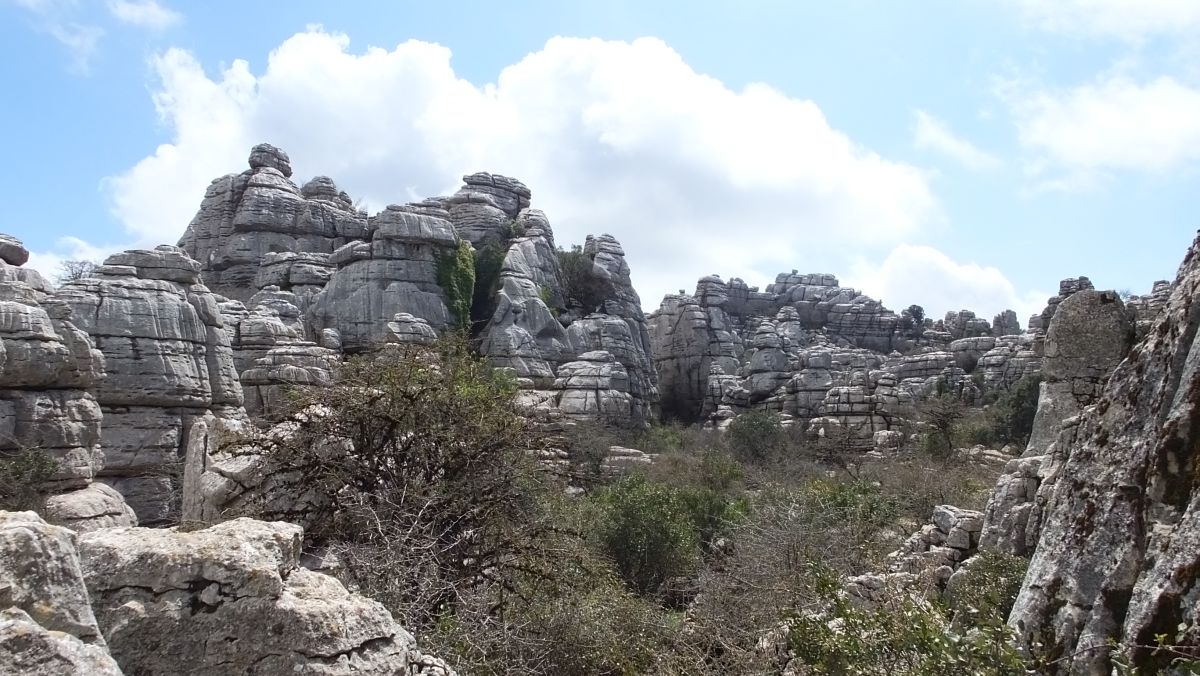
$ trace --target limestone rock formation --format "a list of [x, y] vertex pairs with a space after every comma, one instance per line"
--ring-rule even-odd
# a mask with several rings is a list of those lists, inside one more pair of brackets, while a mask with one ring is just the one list
[[95, 619], [81, 570], [76, 546], [78, 536], [73, 531], [46, 523], [33, 512], [0, 512], [0, 675], [75, 676], [99, 676], [120, 675], [121, 671], [106, 652], [106, 644]]
[[328, 255], [348, 241], [366, 239], [368, 232], [366, 215], [356, 210], [351, 200], [326, 177], [316, 177], [300, 188], [290, 180], [292, 171], [287, 153], [267, 144], [260, 144], [251, 150], [248, 171], [215, 179], [208, 188], [199, 210], [178, 245], [201, 265], [205, 282], [215, 293], [246, 302], [263, 284], [272, 283], [308, 296], [330, 276], [331, 268], [319, 255]]
[[440, 203], [428, 201], [412, 205], [392, 205], [371, 219], [364, 240], [344, 245], [333, 253], [330, 259], [337, 269], [327, 286], [314, 298], [308, 312], [311, 330], [318, 333], [326, 329], [337, 330], [343, 349], [348, 352], [359, 352], [385, 344], [391, 335], [387, 325], [398, 313], [408, 313], [423, 319], [433, 328], [440, 331], [455, 322], [447, 306], [446, 291], [439, 285], [438, 260], [452, 258], [460, 240]]
[[1114, 292], [1087, 289], [1073, 293], [1059, 304], [1046, 334], [1038, 406], [1030, 439], [1021, 459], [1011, 461], [997, 484], [986, 510], [983, 546], [1019, 555], [1028, 555], [1037, 539], [1044, 506], [1066, 459], [1078, 421], [1076, 417], [1097, 398], [1109, 376], [1129, 350], [1133, 335], [1133, 325], [1119, 297]]
[[[45, 453], [58, 462], [59, 468], [44, 488], [50, 493], [44, 512], [53, 522], [82, 530], [113, 525], [132, 525], [136, 522], [127, 504], [109, 488], [92, 483], [105, 464], [101, 446], [101, 410], [94, 393], [105, 376], [105, 360], [86, 333], [76, 326], [70, 305], [45, 292], [48, 288], [33, 271], [24, 271], [0, 260], [0, 310], [0, 453], [35, 451]], [[28, 258], [13, 251], [24, 251], [17, 239], [0, 235], [0, 252], [7, 260], [20, 261]]]
[[131, 673], [176, 673], [184, 663], [192, 674], [264, 673], [277, 674], [407, 674], [415, 652], [413, 639], [379, 603], [350, 593], [335, 579], [299, 567], [302, 530], [296, 525], [239, 519], [194, 532], [133, 528], [109, 529], [87, 534], [79, 540], [84, 574], [99, 624], [118, 663]]
[[93, 276], [65, 284], [55, 297], [72, 310], [75, 322], [94, 342], [107, 364], [107, 375], [99, 384], [96, 395], [104, 414], [101, 440], [105, 462], [98, 475], [123, 495], [143, 524], [163, 523], [177, 516], [186, 458], [206, 456], [221, 431], [243, 420], [242, 393], [229, 340], [216, 297], [198, 281], [200, 265], [175, 247], [161, 246], [153, 250], [137, 250], [111, 255]]
[[[1186, 255], [1165, 308], [1145, 338], [1115, 370], [1096, 403], [1084, 411], [1057, 481], [1045, 507], [1045, 518], [1027, 576], [1009, 620], [1029, 645], [1038, 640], [1047, 654], [1063, 656], [1052, 671], [1075, 674], [1107, 673], [1112, 669], [1107, 642], [1118, 641], [1148, 673], [1164, 666], [1169, 656], [1152, 654], [1156, 634], [1164, 634], [1165, 642], [1194, 648], [1200, 644], [1200, 616], [1193, 596], [1200, 564], [1200, 498], [1196, 483], [1199, 441], [1196, 419], [1200, 406], [1200, 357], [1194, 346], [1200, 323], [1200, 238]], [[1070, 307], [1064, 302], [1057, 311], [1061, 315]]]

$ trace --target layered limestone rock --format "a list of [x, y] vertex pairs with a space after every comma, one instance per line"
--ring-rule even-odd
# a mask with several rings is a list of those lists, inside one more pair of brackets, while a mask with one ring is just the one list
[[66, 528], [49, 525], [32, 512], [0, 512], [0, 675], [101, 676], [118, 675], [122, 672], [106, 651], [106, 644], [92, 610], [77, 551], [77, 534]]
[[398, 313], [407, 313], [425, 320], [436, 331], [443, 330], [455, 321], [447, 307], [446, 291], [439, 285], [439, 262], [453, 257], [460, 241], [439, 201], [428, 200], [419, 204], [392, 205], [370, 219], [364, 240], [348, 244], [334, 251], [330, 261], [338, 268], [327, 285], [312, 301], [307, 315], [311, 331], [317, 334], [328, 328], [336, 331], [345, 352], [360, 352], [388, 343], [391, 333], [387, 325]]
[[[717, 416], [723, 421], [748, 408], [766, 408], [803, 421], [826, 417], [863, 431], [865, 439], [889, 425], [897, 407], [935, 390], [954, 392], [970, 402], [982, 393], [968, 376], [989, 355], [985, 388], [1001, 388], [1038, 368], [1037, 361], [1020, 338], [997, 339], [990, 324], [968, 311], [952, 312], [936, 323], [920, 317], [914, 307], [899, 315], [853, 289], [841, 287], [834, 275], [789, 273], [779, 275], [763, 293], [735, 279], [727, 283], [715, 275], [700, 279], [695, 294], [669, 294], [649, 320], [663, 410], [686, 421]], [[1012, 311], [998, 315], [997, 324], [1020, 331]], [[825, 353], [833, 349], [843, 358], [831, 361]]]
[[1028, 555], [1037, 539], [1045, 505], [1062, 470], [1074, 437], [1079, 414], [1096, 399], [1109, 376], [1128, 352], [1132, 342], [1133, 326], [1119, 297], [1114, 292], [1089, 290], [1075, 292], [1058, 306], [1046, 336], [1037, 410], [1030, 439], [1021, 459], [1010, 461], [998, 482], [986, 510], [983, 546], [1019, 555]]
[[1040, 642], [1039, 652], [1064, 657], [1047, 672], [1078, 674], [1108, 673], [1112, 669], [1109, 642], [1117, 642], [1147, 674], [1164, 668], [1172, 655], [1153, 651], [1159, 634], [1166, 644], [1194, 651], [1200, 644], [1200, 620], [1195, 595], [1200, 559], [1200, 495], [1196, 481], [1200, 432], [1196, 425], [1200, 403], [1200, 354], [1194, 349], [1200, 322], [1200, 243], [1197, 239], [1185, 258], [1166, 307], [1147, 335], [1113, 373], [1097, 402], [1083, 413], [1061, 471], [1045, 506], [1045, 517], [1027, 575], [1009, 620], [1029, 647]]
[[183, 664], [191, 674], [265, 673], [280, 674], [405, 674], [419, 657], [412, 636], [396, 623], [382, 604], [348, 592], [336, 579], [299, 567], [302, 528], [289, 524], [239, 519], [194, 532], [132, 528], [110, 529], [87, 534], [79, 540], [84, 575], [97, 619], [114, 657], [129, 673], [176, 673]]
[[301, 188], [291, 181], [292, 169], [286, 152], [264, 143], [251, 149], [248, 171], [216, 178], [209, 186], [199, 210], [178, 245], [202, 266], [204, 281], [215, 293], [246, 302], [260, 287], [271, 283], [308, 297], [329, 279], [332, 268], [324, 258], [351, 240], [366, 239], [368, 232], [366, 215], [356, 210], [350, 198], [327, 177], [315, 177]]
[[94, 275], [66, 284], [56, 295], [73, 313], [75, 323], [89, 335], [104, 357], [108, 374], [98, 386], [96, 395], [104, 414], [101, 440], [105, 460], [97, 475], [123, 495], [142, 524], [164, 523], [177, 516], [182, 490], [185, 457], [204, 459], [222, 431], [244, 419], [242, 391], [217, 297], [197, 281], [201, 266], [175, 247], [161, 246], [153, 250], [134, 250], [110, 256]]
[[452, 196], [444, 200], [450, 219], [459, 235], [479, 250], [490, 244], [503, 244], [524, 229], [517, 221], [522, 210], [530, 207], [531, 191], [517, 179], [483, 172], [463, 176], [464, 186]]
[[29, 255], [15, 238], [0, 235], [0, 301], [0, 455], [36, 451], [46, 454], [58, 462], [58, 468], [43, 488], [49, 495], [42, 512], [53, 522], [82, 530], [108, 526], [136, 524], [132, 512], [119, 495], [105, 486], [92, 483], [105, 464], [101, 448], [101, 408], [93, 393], [105, 376], [105, 360], [86, 333], [75, 325], [71, 306], [44, 291], [48, 288], [36, 274], [16, 268], [9, 261], [25, 261]]
[[1126, 301], [1126, 306], [1134, 316], [1136, 324], [1136, 336], [1138, 340], [1145, 338], [1159, 314], [1165, 306], [1172, 289], [1171, 283], [1164, 280], [1154, 282], [1151, 293], [1141, 296], [1130, 296]]
[[1040, 314], [1031, 316], [1028, 326], [1032, 330], [1047, 330], [1054, 315], [1059, 305], [1067, 298], [1078, 291], [1095, 289], [1089, 277], [1081, 276], [1077, 278], [1068, 278], [1060, 281], [1058, 294], [1047, 299], [1047, 305]]

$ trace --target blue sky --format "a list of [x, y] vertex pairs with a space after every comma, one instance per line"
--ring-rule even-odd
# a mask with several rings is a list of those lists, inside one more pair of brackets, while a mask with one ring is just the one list
[[563, 245], [604, 230], [624, 242], [645, 306], [711, 272], [764, 285], [782, 270], [831, 272], [896, 308], [920, 302], [934, 315], [965, 306], [987, 316], [1012, 306], [1024, 321], [1067, 276], [1087, 274], [1101, 287], [1145, 291], [1155, 279], [1170, 278], [1196, 231], [1200, 129], [1200, 7], [1194, 0], [930, 0], [923, 2], [654, 2], [259, 3], [161, 0], [0, 0], [0, 73], [7, 95], [0, 112], [8, 170], [0, 186], [0, 230], [20, 236], [35, 253], [34, 265], [50, 273], [58, 260], [178, 240], [212, 177], [243, 170], [250, 145], [267, 140], [289, 151], [299, 180], [325, 173], [371, 209], [456, 189], [460, 175], [483, 170], [514, 175], [528, 183]]

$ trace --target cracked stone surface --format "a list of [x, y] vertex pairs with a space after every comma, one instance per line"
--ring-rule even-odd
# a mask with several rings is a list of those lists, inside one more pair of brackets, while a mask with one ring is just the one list
[[188, 665], [188, 674], [216, 676], [233, 673], [290, 674], [406, 674], [415, 652], [414, 640], [378, 602], [350, 593], [336, 579], [299, 567], [302, 528], [286, 523], [238, 519], [195, 532], [122, 527], [89, 533], [79, 538], [84, 575], [101, 630], [106, 634], [111, 653], [127, 672], [138, 674], [178, 673], [179, 665]]

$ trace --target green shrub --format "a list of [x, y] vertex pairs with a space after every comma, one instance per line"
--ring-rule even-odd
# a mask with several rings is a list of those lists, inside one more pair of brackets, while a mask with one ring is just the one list
[[787, 435], [782, 426], [779, 416], [768, 411], [753, 410], [738, 415], [730, 424], [726, 432], [730, 448], [736, 457], [744, 462], [753, 463], [765, 463], [777, 458], [787, 445]]
[[824, 613], [800, 615], [792, 621], [789, 633], [789, 646], [808, 674], [944, 676], [948, 674], [977, 674], [995, 676], [1022, 675], [1029, 673], [1012, 640], [1011, 630], [995, 617], [963, 634], [952, 631], [945, 611], [934, 604], [916, 600], [903, 590], [895, 590], [890, 598], [875, 608], [861, 608], [840, 593], [840, 578], [826, 571], [819, 584], [820, 605], [826, 608]]
[[602, 510], [597, 536], [602, 549], [611, 560], [620, 576], [632, 590], [641, 595], [653, 595], [669, 578], [690, 576], [695, 572], [699, 562], [700, 533], [696, 525], [695, 507], [680, 489], [648, 480], [644, 475], [636, 474], [622, 479], [615, 484], [598, 492], [595, 497]]
[[1027, 444], [1031, 435], [1038, 404], [1041, 380], [1041, 374], [1034, 374], [1021, 379], [999, 397], [990, 410], [996, 440], [1001, 443], [1011, 443], [1023, 448]]
[[474, 252], [475, 281], [473, 289], [470, 315], [473, 322], [484, 323], [490, 320], [495, 310], [496, 297], [500, 286], [500, 273], [507, 254], [507, 247], [504, 243], [490, 242]]
[[458, 328], [465, 330], [470, 328], [472, 306], [476, 279], [474, 250], [470, 243], [461, 239], [455, 251], [437, 258], [437, 281], [447, 296], [447, 306]]
[[584, 252], [581, 246], [575, 245], [569, 251], [558, 248], [557, 255], [564, 284], [564, 292], [568, 305], [577, 304], [585, 314], [596, 312], [614, 292], [611, 282], [595, 272], [592, 256]]
[[41, 491], [42, 486], [58, 472], [58, 462], [46, 454], [38, 450], [24, 450], [13, 453], [0, 452], [0, 510], [13, 511], [20, 511], [40, 508], [44, 496]]
[[955, 624], [960, 627], [969, 628], [1005, 620], [1009, 614], [1019, 592], [1028, 567], [1028, 560], [1018, 556], [988, 550], [980, 552], [965, 564], [964, 576], [949, 598], [949, 609], [955, 613]]

